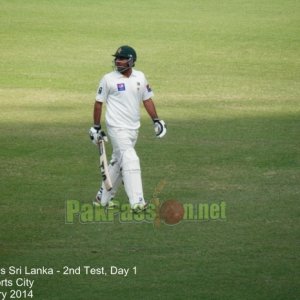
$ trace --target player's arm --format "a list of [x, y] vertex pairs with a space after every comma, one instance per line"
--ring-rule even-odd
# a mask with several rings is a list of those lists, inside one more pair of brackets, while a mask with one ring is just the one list
[[158, 119], [158, 117], [154, 103], [152, 99], [151, 98], [147, 100], [144, 100], [143, 102], [144, 106], [147, 112], [152, 119], [152, 120], [157, 119]]
[[105, 75], [101, 80], [98, 87], [96, 95], [96, 100], [94, 104], [93, 117], [94, 125], [91, 127], [89, 132], [91, 140], [96, 144], [98, 143], [99, 139], [102, 139], [107, 140], [105, 133], [101, 130], [101, 121], [102, 109], [103, 101], [104, 103], [106, 98], [107, 100], [108, 94], [107, 81]]
[[104, 103], [97, 101], [95, 101], [94, 108], [93, 117], [94, 123], [94, 127], [98, 127], [99, 129], [100, 125], [101, 118], [102, 112], [102, 104]]
[[152, 99], [150, 98], [148, 99], [143, 101], [144, 106], [149, 116], [150, 116], [154, 123], [154, 128], [156, 135], [156, 137], [161, 138], [166, 134], [167, 130], [166, 125], [164, 121], [159, 119], [156, 110], [155, 105]]

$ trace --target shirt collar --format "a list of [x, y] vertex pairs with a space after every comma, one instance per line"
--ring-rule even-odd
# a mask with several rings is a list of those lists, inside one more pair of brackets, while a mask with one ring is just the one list
[[[124, 75], [117, 71], [115, 71], [116, 73], [116, 77], [119, 78], [125, 78], [123, 77], [128, 78], [124, 76]], [[133, 76], [134, 77], [138, 76], [137, 75], [137, 73], [135, 69], [132, 69], [132, 72], [129, 78]]]

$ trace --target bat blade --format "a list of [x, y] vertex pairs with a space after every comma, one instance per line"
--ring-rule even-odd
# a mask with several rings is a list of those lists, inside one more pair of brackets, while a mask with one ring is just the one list
[[102, 180], [107, 191], [109, 191], [112, 189], [112, 185], [110, 175], [109, 173], [107, 159], [104, 142], [103, 140], [100, 140], [98, 144], [99, 148], [100, 160], [100, 168], [102, 179]]

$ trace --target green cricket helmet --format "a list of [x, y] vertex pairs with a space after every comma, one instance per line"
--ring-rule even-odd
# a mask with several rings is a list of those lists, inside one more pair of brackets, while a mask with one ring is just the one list
[[[136, 51], [131, 47], [127, 45], [126, 45], [119, 47], [113, 56], [115, 57], [115, 66], [118, 71], [122, 73], [129, 69], [130, 68], [134, 67], [137, 56]], [[116, 66], [116, 60], [121, 58], [126, 59], [128, 60], [127, 65], [126, 67], [120, 67]]]

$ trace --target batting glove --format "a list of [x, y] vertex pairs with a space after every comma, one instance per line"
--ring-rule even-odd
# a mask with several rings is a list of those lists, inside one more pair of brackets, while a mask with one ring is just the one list
[[108, 141], [107, 137], [104, 131], [101, 131], [101, 125], [95, 125], [95, 126], [90, 128], [89, 133], [90, 138], [95, 145], [97, 145], [100, 139], [101, 140]]
[[161, 138], [165, 135], [167, 131], [167, 127], [164, 121], [162, 120], [157, 119], [153, 119], [154, 125], [154, 130], [157, 138]]

